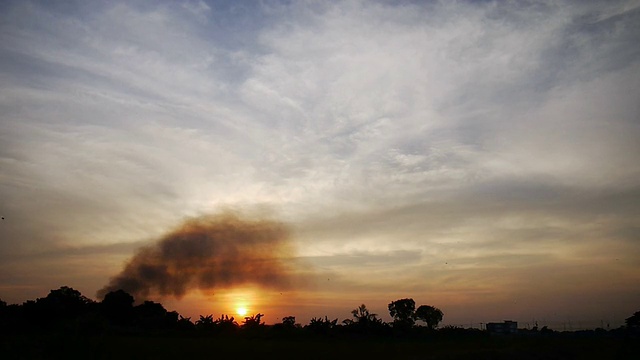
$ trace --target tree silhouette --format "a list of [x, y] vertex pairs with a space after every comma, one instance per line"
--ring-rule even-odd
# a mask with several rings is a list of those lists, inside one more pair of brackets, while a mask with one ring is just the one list
[[289, 328], [295, 327], [295, 316], [287, 316], [282, 318], [282, 325]]
[[175, 312], [168, 312], [162, 305], [162, 304], [151, 301], [147, 301], [133, 308], [136, 324], [144, 330], [148, 331], [152, 330], [157, 331], [175, 327], [178, 320], [178, 314]]
[[264, 325], [264, 322], [261, 322], [261, 318], [265, 315], [259, 313], [257, 314], [245, 317], [243, 323], [242, 327], [245, 328], [255, 328], [259, 326]]
[[195, 324], [196, 329], [202, 331], [213, 331], [216, 325], [212, 314], [204, 316], [202, 315], [199, 316], [199, 320], [196, 321]]
[[439, 309], [435, 307], [427, 305], [422, 305], [416, 309], [415, 314], [416, 319], [424, 321], [427, 325], [427, 327], [431, 330], [435, 329], [442, 320], [443, 318], [443, 312]]
[[132, 308], [135, 300], [133, 296], [121, 289], [110, 292], [106, 294], [102, 302], [103, 306], [117, 309], [125, 309]]
[[374, 321], [377, 319], [377, 314], [370, 313], [365, 304], [361, 304], [360, 306], [355, 309], [354, 308], [351, 312], [355, 320], [353, 321], [356, 323], [365, 323], [369, 322]]
[[96, 304], [95, 302], [83, 296], [79, 291], [67, 286], [63, 286], [58, 289], [52, 291], [44, 298], [39, 298], [35, 301], [27, 301], [23, 306], [23, 310], [29, 323], [36, 324], [43, 329], [54, 329], [70, 331], [74, 329], [79, 318], [90, 311], [90, 307]]
[[640, 332], [640, 311], [634, 313], [631, 317], [625, 319], [625, 323], [627, 327], [628, 330], [633, 333]]
[[396, 300], [388, 304], [389, 313], [394, 320], [394, 328], [406, 329], [410, 328], [414, 325], [415, 319], [415, 301], [409, 297], [404, 299]]
[[281, 335], [285, 334], [290, 335], [302, 327], [298, 324], [296, 324], [296, 320], [295, 316], [286, 316], [282, 318], [281, 323], [274, 324], [271, 328], [274, 332]]
[[186, 318], [181, 315], [179, 315], [179, 319], [177, 322], [176, 326], [178, 330], [185, 331], [191, 331], [195, 329], [195, 324], [192, 322], [190, 317], [186, 317]]
[[376, 313], [370, 313], [365, 304], [362, 304], [351, 312], [354, 319], [347, 319], [343, 321], [347, 331], [363, 334], [379, 334], [385, 332], [389, 329], [388, 325], [378, 318]]
[[10, 315], [13, 315], [11, 310], [13, 306], [8, 306], [6, 302], [0, 299], [0, 334], [1, 334], [5, 331], [9, 330], [12, 326], [8, 326], [8, 325], [12, 325], [14, 318]]
[[313, 317], [310, 321], [310, 323], [304, 327], [306, 329], [314, 333], [319, 334], [327, 334], [333, 329], [337, 326], [337, 318], [333, 320], [329, 320], [327, 316], [323, 317], [325, 319]]
[[110, 292], [106, 294], [100, 305], [102, 313], [106, 316], [108, 321], [116, 325], [127, 325], [133, 323], [133, 309], [134, 297], [121, 289], [119, 290]]
[[235, 332], [238, 328], [239, 326], [234, 317], [230, 317], [226, 315], [221, 314], [219, 318], [216, 321], [216, 327], [220, 333], [231, 333]]
[[45, 299], [38, 299], [37, 302], [41, 303], [49, 309], [47, 310], [54, 312], [58, 315], [67, 316], [72, 316], [77, 315], [87, 308], [87, 305], [93, 303], [93, 300], [91, 300], [82, 295], [79, 291], [67, 286], [63, 286], [56, 290], [51, 290]]

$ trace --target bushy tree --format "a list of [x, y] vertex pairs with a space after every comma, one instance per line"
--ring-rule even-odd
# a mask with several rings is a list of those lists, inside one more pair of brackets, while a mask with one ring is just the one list
[[94, 301], [87, 298], [78, 291], [68, 286], [63, 286], [58, 289], [52, 291], [44, 298], [39, 298], [35, 301], [28, 301], [23, 304], [22, 309], [23, 314], [27, 322], [41, 329], [57, 329], [67, 331], [75, 331], [75, 327], [78, 320], [93, 310]]
[[107, 293], [102, 301], [102, 306], [106, 307], [119, 310], [132, 308], [135, 300], [133, 296], [121, 289]]
[[395, 300], [388, 304], [388, 307], [390, 315], [394, 320], [394, 328], [398, 328], [403, 329], [411, 328], [414, 324], [415, 320], [415, 301], [410, 298]]
[[101, 311], [110, 323], [117, 325], [130, 325], [133, 321], [133, 309], [134, 297], [121, 289], [119, 290], [110, 292], [106, 294], [100, 305]]
[[282, 318], [282, 325], [288, 328], [296, 327], [295, 326], [295, 316], [287, 316]]
[[415, 314], [416, 319], [424, 321], [427, 325], [427, 327], [431, 330], [435, 329], [442, 320], [443, 318], [443, 312], [439, 309], [435, 307], [428, 305], [422, 305], [416, 309]]
[[136, 325], [146, 331], [152, 331], [164, 330], [175, 327], [178, 320], [178, 314], [175, 312], [169, 312], [164, 308], [162, 304], [151, 301], [145, 301], [145, 302], [134, 307], [133, 311]]
[[89, 304], [94, 302], [82, 295], [79, 291], [67, 286], [63, 286], [56, 290], [51, 290], [47, 297], [39, 299], [35, 302], [45, 307], [47, 311], [51, 312], [51, 314], [60, 317], [73, 317], [87, 310]]

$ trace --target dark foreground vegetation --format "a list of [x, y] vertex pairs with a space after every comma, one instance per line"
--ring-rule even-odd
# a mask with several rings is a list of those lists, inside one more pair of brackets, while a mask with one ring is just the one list
[[[134, 297], [121, 290], [108, 293], [102, 302], [94, 302], [68, 286], [51, 291], [47, 297], [28, 301], [20, 305], [8, 305], [0, 300], [0, 359], [162, 359], [207, 358], [230, 359], [238, 358], [313, 359], [549, 359], [640, 359], [640, 311], [628, 318], [625, 326], [612, 330], [597, 329], [588, 331], [558, 332], [547, 329], [521, 330], [514, 334], [493, 334], [483, 330], [448, 327], [436, 328], [444, 315], [439, 309], [426, 305], [416, 308], [412, 299], [400, 299], [389, 303], [389, 312], [394, 321], [386, 324], [362, 305], [352, 311], [353, 318], [338, 323], [338, 319], [314, 318], [307, 325], [296, 324], [294, 316], [284, 317], [282, 323], [267, 326], [261, 320], [262, 314], [248, 316], [239, 324], [233, 317], [205, 315], [194, 321], [167, 310], [159, 303], [148, 301], [134, 306]], [[417, 319], [426, 326], [415, 325]]]

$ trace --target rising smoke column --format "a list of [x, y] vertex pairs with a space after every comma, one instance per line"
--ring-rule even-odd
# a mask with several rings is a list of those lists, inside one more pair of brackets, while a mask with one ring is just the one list
[[140, 249], [127, 263], [121, 273], [112, 278], [107, 286], [98, 291], [98, 298], [103, 298], [108, 292], [122, 289], [131, 294], [137, 299], [146, 298], [151, 294], [170, 295], [179, 298], [191, 289], [210, 290], [231, 287], [235, 285], [250, 283], [269, 288], [283, 288], [288, 285], [289, 269], [283, 260], [289, 255], [289, 232], [283, 224], [268, 220], [244, 219], [232, 213], [225, 213], [188, 220], [183, 225], [159, 239], [155, 244]]

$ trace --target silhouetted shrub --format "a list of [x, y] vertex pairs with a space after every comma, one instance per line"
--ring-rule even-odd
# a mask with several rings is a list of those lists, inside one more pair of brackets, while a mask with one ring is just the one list
[[315, 318], [315, 317], [311, 319], [309, 324], [304, 327], [305, 330], [314, 334], [325, 335], [330, 334], [333, 329], [337, 326], [337, 319], [329, 320], [327, 316], [325, 316], [324, 319], [320, 318]]

